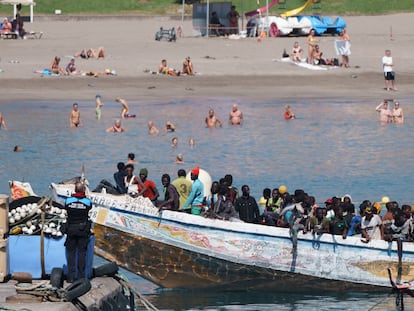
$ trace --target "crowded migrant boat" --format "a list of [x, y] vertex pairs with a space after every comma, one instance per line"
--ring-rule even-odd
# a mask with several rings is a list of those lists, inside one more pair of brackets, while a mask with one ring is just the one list
[[[229, 173], [217, 181], [206, 183], [199, 177], [201, 170], [198, 166], [192, 169], [189, 174], [183, 169], [179, 169], [174, 180], [167, 173], [161, 176], [164, 198], [160, 194], [153, 180], [148, 179], [148, 171], [145, 167], [141, 169], [138, 176], [134, 175], [134, 165], [130, 163], [126, 165], [121, 161], [118, 165], [118, 171], [114, 174], [115, 186], [103, 179], [92, 192], [104, 192], [117, 195], [127, 194], [133, 197], [143, 196], [151, 200], [154, 205], [161, 210], [169, 210], [203, 216], [202, 217], [288, 228], [293, 238], [301, 231], [304, 235], [308, 232], [319, 235], [326, 234], [338, 235], [345, 239], [350, 236], [361, 236], [361, 241], [367, 243], [372, 240], [384, 240], [389, 241], [396, 240], [413, 241], [412, 206], [392, 201], [387, 197], [383, 197], [381, 202], [362, 201], [357, 208], [350, 195], [345, 195], [341, 197], [334, 196], [329, 198], [322, 204], [316, 204], [316, 198], [299, 188], [290, 193], [285, 184], [273, 189], [267, 188], [263, 190], [263, 195], [258, 202], [250, 193], [249, 185], [243, 185], [240, 192], [233, 184], [233, 177]], [[211, 185], [209, 189], [203, 189], [207, 186]]]

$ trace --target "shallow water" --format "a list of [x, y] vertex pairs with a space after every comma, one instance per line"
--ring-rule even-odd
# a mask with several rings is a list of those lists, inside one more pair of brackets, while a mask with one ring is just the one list
[[[79, 102], [84, 127], [70, 130], [68, 117], [73, 102], [14, 102], [0, 107], [10, 131], [0, 131], [0, 193], [9, 193], [7, 181], [11, 179], [29, 181], [38, 194], [47, 196], [49, 183], [80, 175], [82, 164], [92, 188], [103, 178], [111, 181], [118, 161], [125, 161], [128, 152], [134, 152], [139, 163], [136, 168], [147, 167], [151, 178], [160, 187], [160, 176], [167, 172], [174, 178], [179, 167], [188, 170], [197, 165], [208, 171], [215, 181], [230, 172], [238, 189], [244, 184], [250, 185], [252, 195], [258, 199], [264, 187], [273, 188], [285, 183], [292, 192], [297, 188], [302, 188], [321, 202], [334, 195], [339, 196], [349, 193], [356, 203], [366, 199], [378, 201], [385, 195], [401, 203], [413, 204], [412, 186], [414, 182], [412, 171], [414, 164], [412, 108], [402, 100], [407, 123], [400, 125], [380, 125], [375, 110], [377, 103], [351, 102], [344, 100], [299, 101], [289, 102], [297, 116], [297, 120], [287, 121], [282, 118], [285, 102], [250, 102], [238, 99], [246, 121], [241, 128], [227, 126], [228, 114], [233, 101], [226, 99], [202, 99], [158, 103], [152, 102], [130, 102], [130, 109], [138, 118], [122, 121], [129, 131], [122, 134], [106, 134], [105, 129], [111, 125], [120, 112], [119, 105], [113, 102], [105, 102], [102, 120], [95, 120], [94, 102]], [[163, 310], [336, 310], [341, 309], [366, 310], [373, 307], [381, 300], [389, 299], [387, 295], [371, 296], [348, 293], [333, 296], [317, 295], [280, 294], [249, 292], [205, 292], [157, 290], [153, 284], [131, 276], [139, 289], [145, 292]], [[163, 133], [154, 137], [147, 135], [147, 120], [153, 120], [160, 129], [167, 120], [173, 121], [177, 128], [175, 133]], [[204, 119], [210, 106], [225, 123], [222, 129], [209, 130], [204, 127]], [[185, 164], [177, 166], [174, 162], [177, 153], [183, 153]], [[172, 137], [179, 137], [178, 148], [170, 147]], [[192, 137], [197, 141], [194, 148], [188, 147], [188, 140]], [[12, 153], [14, 145], [22, 146], [22, 153]]]
[[[273, 188], [285, 183], [291, 191], [301, 188], [313, 195], [321, 202], [333, 195], [341, 196], [348, 193], [358, 202], [367, 199], [375, 201], [386, 195], [398, 201], [410, 203], [414, 199], [412, 194], [414, 154], [411, 135], [414, 125], [410, 120], [411, 108], [402, 104], [406, 117], [406, 123], [402, 125], [380, 125], [375, 110], [376, 103], [370, 103], [330, 101], [291, 102], [298, 120], [286, 121], [282, 118], [284, 102], [240, 102], [240, 108], [246, 117], [243, 127], [229, 127], [226, 122], [231, 103], [224, 99], [211, 100], [201, 99], [193, 102], [189, 101], [158, 103], [130, 103], [132, 112], [137, 114], [137, 118], [125, 120], [124, 124], [129, 131], [123, 134], [106, 134], [105, 130], [119, 114], [119, 106], [115, 103], [107, 103], [104, 107], [102, 120], [94, 120], [94, 103], [79, 102], [84, 124], [82, 128], [70, 129], [68, 119], [72, 102], [17, 103], [1, 107], [10, 131], [1, 131], [0, 192], [8, 192], [7, 180], [12, 179], [30, 181], [37, 192], [47, 194], [48, 183], [79, 175], [84, 164], [87, 177], [93, 187], [103, 178], [111, 180], [118, 161], [124, 161], [128, 152], [134, 152], [140, 164], [136, 168], [148, 167], [150, 177], [160, 186], [160, 177], [165, 172], [174, 177], [178, 168], [190, 169], [197, 164], [209, 172], [215, 181], [229, 172], [234, 176], [234, 184], [239, 188], [244, 184], [249, 184], [253, 195], [259, 198], [264, 187]], [[147, 120], [153, 120], [161, 128], [166, 120], [172, 120], [178, 129], [175, 133], [164, 133], [155, 137], [147, 135]], [[225, 123], [222, 129], [209, 130], [204, 127], [204, 119], [210, 106]], [[177, 165], [173, 163], [178, 153], [183, 153], [185, 165]], [[178, 148], [171, 148], [171, 139], [175, 135], [179, 140]], [[191, 136], [196, 140], [196, 148], [189, 148], [188, 141]], [[19, 153], [12, 152], [14, 145], [21, 145], [23, 150]]]

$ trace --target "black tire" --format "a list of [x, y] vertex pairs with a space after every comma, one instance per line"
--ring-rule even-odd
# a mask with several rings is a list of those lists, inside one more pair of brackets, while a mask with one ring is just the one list
[[85, 294], [90, 290], [92, 286], [89, 280], [85, 278], [82, 278], [77, 280], [66, 288], [65, 289], [66, 293], [65, 295], [66, 301], [70, 302], [79, 297], [84, 295]]
[[50, 277], [50, 284], [54, 287], [59, 288], [63, 288], [64, 276], [63, 270], [64, 269], [55, 267], [55, 268], [52, 269]]
[[93, 276], [96, 277], [108, 276], [112, 276], [116, 275], [119, 269], [118, 265], [117, 264], [113, 262], [109, 262], [93, 269]]

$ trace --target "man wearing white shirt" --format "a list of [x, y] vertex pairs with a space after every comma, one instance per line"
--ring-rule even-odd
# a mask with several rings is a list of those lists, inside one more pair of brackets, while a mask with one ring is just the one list
[[386, 91], [387, 90], [388, 92], [390, 90], [389, 85], [390, 80], [392, 84], [392, 90], [397, 91], [397, 89], [395, 86], [395, 76], [393, 60], [391, 55], [391, 51], [390, 50], [386, 50], [385, 52], [385, 56], [383, 56], [382, 61], [384, 74]]

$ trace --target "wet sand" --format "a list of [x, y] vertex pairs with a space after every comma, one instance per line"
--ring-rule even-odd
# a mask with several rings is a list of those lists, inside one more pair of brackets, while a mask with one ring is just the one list
[[[411, 87], [414, 82], [414, 60], [412, 53], [414, 34], [406, 25], [414, 17], [414, 13], [381, 16], [359, 16], [345, 17], [352, 46], [349, 69], [339, 68], [326, 71], [316, 71], [273, 60], [280, 59], [285, 47], [289, 52], [296, 39], [306, 51], [306, 37], [270, 38], [259, 41], [255, 37], [236, 40], [214, 37], [206, 38], [194, 36], [190, 20], [184, 22], [184, 36], [175, 42], [155, 41], [155, 34], [159, 27], [169, 28], [180, 24], [180, 20], [166, 17], [139, 18], [93, 17], [84, 18], [38, 17], [33, 24], [24, 24], [27, 30], [45, 32], [40, 40], [0, 40], [0, 85], [1, 89], [0, 104], [16, 100], [92, 100], [98, 92], [106, 101], [121, 95], [132, 102], [147, 101], [162, 101], [187, 97], [207, 97], [250, 98], [254, 100], [314, 98], [345, 98], [377, 101], [386, 98], [412, 99]], [[115, 70], [118, 76], [99, 75], [99, 77], [71, 76], [51, 77], [33, 73], [37, 70], [48, 68], [55, 55], [61, 57], [61, 66], [65, 67], [73, 54], [84, 48], [104, 46], [108, 57], [98, 60], [75, 59], [79, 70], [102, 72], [106, 69]], [[180, 70], [186, 56], [191, 56], [198, 76], [172, 77], [145, 73], [144, 69], [157, 70], [161, 59], [166, 58], [170, 66]], [[398, 92], [387, 92], [384, 88], [381, 60], [385, 49], [391, 49], [396, 67]], [[335, 36], [321, 36], [319, 44], [326, 58], [337, 57], [333, 47]]]

